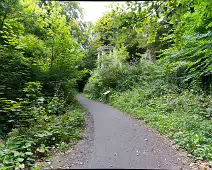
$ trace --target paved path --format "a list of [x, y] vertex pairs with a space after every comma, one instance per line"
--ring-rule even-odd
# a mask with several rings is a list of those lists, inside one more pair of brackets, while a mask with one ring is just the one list
[[[120, 168], [125, 169], [129, 168], [150, 169], [189, 169], [186, 162], [188, 161], [185, 155], [182, 151], [174, 149], [172, 144], [166, 140], [162, 136], [143, 125], [137, 120], [135, 120], [126, 115], [125, 115], [118, 110], [106, 105], [99, 102], [93, 101], [78, 95], [77, 97], [80, 102], [90, 113], [90, 123], [93, 127], [88, 128], [89, 134], [89, 141], [85, 143], [82, 143], [78, 146], [79, 150], [71, 156], [68, 154], [62, 162], [62, 167], [79, 168]], [[74, 156], [75, 154], [76, 159], [71, 161]]]

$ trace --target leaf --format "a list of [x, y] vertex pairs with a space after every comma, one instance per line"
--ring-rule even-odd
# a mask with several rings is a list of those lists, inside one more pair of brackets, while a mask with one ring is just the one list
[[29, 156], [34, 154], [31, 152], [25, 152], [25, 154]]
[[5, 165], [13, 163], [13, 160], [12, 159], [8, 159], [4, 158], [3, 163], [3, 164], [7, 164]]
[[25, 167], [25, 165], [24, 164], [20, 164], [18, 167], [21, 169], [24, 169]]
[[5, 155], [3, 151], [1, 149], [0, 151], [0, 157], [3, 157]]
[[14, 155], [14, 157], [16, 157], [20, 155], [21, 154], [17, 151], [13, 151]]
[[45, 153], [45, 152], [44, 148], [37, 148], [37, 151], [41, 153]]
[[16, 161], [19, 162], [23, 162], [24, 160], [24, 158], [17, 158]]

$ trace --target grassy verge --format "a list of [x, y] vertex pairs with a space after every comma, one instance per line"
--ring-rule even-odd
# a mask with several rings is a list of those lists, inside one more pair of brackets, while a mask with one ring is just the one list
[[[188, 152], [190, 157], [200, 160], [205, 160], [210, 161], [210, 165], [212, 162], [212, 128], [211, 111], [212, 101], [210, 96], [204, 97], [206, 96], [196, 95], [186, 91], [181, 94], [176, 94], [172, 93], [162, 96], [153, 96], [152, 94], [150, 98], [148, 92], [135, 88], [135, 89], [122, 92], [114, 92], [111, 96], [110, 105], [114, 107], [119, 109], [125, 113], [133, 117], [138, 119], [147, 124], [161, 133], [174, 140], [180, 147]], [[92, 98], [92, 96], [88, 94], [83, 95], [90, 98]]]
[[111, 105], [136, 118], [141, 120], [146, 123], [151, 125], [155, 129], [161, 133], [166, 135], [170, 138], [174, 140], [181, 148], [189, 152], [191, 156], [195, 157], [196, 159], [203, 160], [212, 160], [212, 132], [211, 107], [212, 105], [210, 97], [199, 96], [186, 92], [182, 93], [181, 95], [177, 94], [168, 94], [163, 96], [157, 97], [148, 98], [143, 91], [136, 89], [132, 90], [121, 93], [114, 93], [111, 97]]
[[0, 149], [0, 169], [22, 169], [28, 167], [33, 167], [36, 160], [40, 158], [48, 156], [49, 153], [58, 149], [66, 149], [69, 142], [78, 140], [82, 138], [82, 132], [85, 124], [85, 120], [83, 114], [84, 110], [82, 108], [79, 104], [75, 103], [75, 105], [67, 109], [66, 113], [59, 115], [45, 115], [37, 117], [36, 121], [31, 123], [29, 127], [21, 127], [13, 129], [8, 135]]

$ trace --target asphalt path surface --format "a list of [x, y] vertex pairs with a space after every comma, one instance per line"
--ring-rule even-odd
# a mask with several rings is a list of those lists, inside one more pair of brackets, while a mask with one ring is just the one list
[[84, 107], [88, 111], [87, 120], [88, 125], [86, 131], [86, 139], [82, 141], [77, 145], [77, 149], [68, 151], [64, 156], [56, 159], [53, 164], [53, 168], [60, 166], [60, 168], [95, 169], [107, 168], [114, 169], [118, 168], [125, 169], [130, 169], [134, 168], [139, 169], [190, 169], [189, 165], [189, 161], [185, 153], [178, 148], [175, 148], [174, 145], [163, 136], [145, 125], [142, 125], [139, 121], [124, 114], [120, 111], [102, 103], [90, 100], [78, 94], [77, 98]]

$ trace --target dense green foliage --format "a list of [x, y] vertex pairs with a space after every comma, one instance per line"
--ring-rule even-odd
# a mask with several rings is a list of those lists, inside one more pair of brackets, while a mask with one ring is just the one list
[[196, 0], [191, 2], [189, 1], [173, 1], [175, 0], [166, 2], [161, 1], [155, 2], [127, 2], [125, 6], [114, 6], [112, 12], [106, 14], [96, 23], [94, 31], [96, 35], [95, 41], [99, 41], [104, 45], [113, 45], [119, 48], [124, 45], [129, 53], [129, 62], [138, 58], [146, 58], [155, 63], [155, 60], [161, 58], [167, 59], [165, 62], [170, 69], [170, 74], [176, 74], [177, 82], [181, 78], [182, 79], [181, 84], [186, 87], [193, 85], [199, 86], [207, 91], [211, 91], [211, 65], [212, 61], [211, 56], [211, 20], [212, 14], [210, 10], [212, 5], [211, 1], [200, 1]]
[[201, 160], [212, 160], [212, 95], [212, 64], [211, 31], [212, 15], [211, 11], [212, 5], [211, 1], [205, 0], [201, 1], [197, 0], [192, 1], [182, 0], [177, 1], [171, 0], [172, 1], [132, 2], [126, 2], [125, 6], [116, 6], [112, 5], [112, 11], [104, 15], [94, 26], [95, 38], [92, 42], [99, 42], [99, 46], [106, 45], [112, 45], [117, 47], [112, 56], [106, 54], [103, 61], [104, 67], [94, 69], [84, 90], [85, 95], [91, 98], [105, 101], [104, 91], [111, 90], [111, 95], [110, 104], [148, 124], [175, 141], [182, 148], [188, 151], [194, 157]]
[[2, 0], [0, 3], [0, 99], [0, 136], [1, 142], [0, 147], [0, 166], [4, 169], [14, 169], [22, 168], [33, 165], [37, 158], [45, 156], [49, 150], [56, 148], [65, 147], [68, 142], [81, 138], [81, 131], [85, 122], [82, 109], [76, 101], [75, 97], [77, 82], [86, 72], [83, 62], [85, 56], [83, 47], [87, 46], [86, 31], [87, 23], [82, 23], [81, 16], [82, 11], [77, 2], [66, 2], [68, 3], [57, 2], [26, 0]]
[[[137, 2], [133, 1], [127, 2], [123, 6], [111, 4], [111, 12], [107, 13], [94, 24], [82, 21], [82, 10], [77, 2], [60, 2], [25, 0], [1, 0], [0, 5], [0, 147], [0, 166], [4, 169], [21, 169], [32, 166], [37, 159], [47, 155], [56, 148], [66, 148], [68, 142], [80, 139], [82, 130], [85, 123], [82, 109], [75, 99], [76, 89], [83, 90], [90, 97], [104, 101], [105, 97], [103, 93], [108, 90], [112, 92], [110, 104], [149, 124], [172, 139], [184, 149], [197, 158], [202, 160], [212, 160], [212, 150], [211, 146], [212, 140], [212, 101], [211, 97], [212, 83], [212, 49], [211, 45], [212, 35], [212, 0], [181, 0]], [[99, 69], [97, 58], [97, 49], [105, 45], [116, 46], [112, 55], [105, 53], [104, 60], [100, 59], [104, 67]]]
[[84, 90], [85, 94], [92, 99], [98, 99], [101, 101], [105, 101], [105, 96], [102, 94], [109, 89], [111, 92], [110, 104], [128, 114], [149, 124], [160, 132], [166, 135], [198, 159], [205, 160], [212, 160], [212, 150], [211, 146], [212, 138], [212, 125], [211, 121], [212, 115], [212, 96], [202, 93], [198, 93], [194, 90], [179, 89], [179, 87], [174, 83], [170, 81], [166, 74], [166, 69], [160, 64], [155, 65], [142, 60], [135, 66], [127, 67], [126, 65], [119, 68], [111, 66], [101, 70], [95, 70]]

